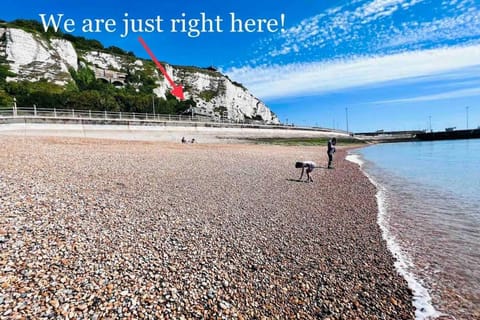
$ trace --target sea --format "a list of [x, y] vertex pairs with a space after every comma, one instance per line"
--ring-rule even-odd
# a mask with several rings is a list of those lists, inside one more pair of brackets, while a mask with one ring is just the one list
[[480, 319], [480, 138], [467, 140], [453, 140], [378, 144], [350, 151], [347, 159], [358, 164], [364, 173], [377, 188], [378, 222], [390, 250], [396, 259], [396, 269], [407, 281], [414, 294], [413, 303], [416, 308], [416, 319]]

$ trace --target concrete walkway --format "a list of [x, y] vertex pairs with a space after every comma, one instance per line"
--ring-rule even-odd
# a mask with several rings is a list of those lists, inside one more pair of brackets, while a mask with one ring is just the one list
[[171, 125], [163, 123], [143, 125], [126, 123], [121, 125], [115, 124], [101, 124], [69, 123], [67, 120], [62, 123], [31, 123], [27, 121], [19, 121], [16, 123], [10, 123], [0, 124], [0, 135], [21, 136], [43, 136], [72, 137], [93, 138], [127, 140], [150, 141], [179, 141], [184, 137], [188, 140], [194, 138], [197, 142], [204, 143], [237, 143], [246, 138], [308, 138], [338, 136], [349, 136], [345, 133], [322, 130], [303, 129], [297, 128], [293, 129], [271, 128], [257, 128], [237, 126], [223, 127], [212, 127], [200, 124], [188, 125], [176, 123]]

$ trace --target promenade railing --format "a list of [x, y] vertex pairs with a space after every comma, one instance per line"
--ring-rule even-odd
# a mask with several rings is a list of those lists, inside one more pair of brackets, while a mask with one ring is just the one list
[[42, 120], [41, 119], [47, 120], [51, 119], [56, 120], [84, 120], [116, 122], [133, 121], [141, 123], [170, 122], [201, 123], [224, 124], [230, 126], [234, 126], [238, 125], [250, 127], [256, 127], [277, 128], [303, 130], [326, 131], [330, 132], [347, 133], [342, 130], [335, 130], [318, 127], [301, 126], [290, 124], [269, 124], [262, 121], [250, 119], [239, 120], [235, 120], [224, 118], [182, 114], [183, 115], [161, 114], [130, 112], [99, 111], [89, 110], [65, 109], [49, 108], [27, 107], [18, 107], [16, 108], [10, 108], [0, 109], [0, 120], [5, 119], [18, 119], [25, 118]]
[[[30, 117], [49, 118], [72, 119], [113, 120], [134, 120], [157, 121], [192, 121], [215, 122], [231, 122], [229, 119], [209, 118], [204, 116], [192, 115], [152, 114], [154, 113], [123, 112], [103, 111], [68, 109], [47, 108], [27, 107], [19, 107], [17, 108], [0, 109], [0, 117]], [[249, 122], [247, 119], [245, 123]]]

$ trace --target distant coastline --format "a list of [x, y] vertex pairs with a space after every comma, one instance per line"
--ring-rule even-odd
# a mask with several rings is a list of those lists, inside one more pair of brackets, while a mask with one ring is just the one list
[[416, 131], [389, 131], [387, 132], [382, 130], [374, 132], [355, 133], [354, 137], [367, 142], [381, 143], [382, 142], [397, 142], [420, 141], [448, 140], [463, 139], [475, 139], [480, 138], [480, 128], [475, 129], [455, 130], [435, 131], [437, 132]]
[[426, 140], [430, 141], [437, 140], [442, 140], [465, 139], [473, 139], [480, 138], [480, 128], [470, 130], [456, 130], [452, 131], [434, 132], [430, 132], [420, 133], [416, 135], [416, 140]]

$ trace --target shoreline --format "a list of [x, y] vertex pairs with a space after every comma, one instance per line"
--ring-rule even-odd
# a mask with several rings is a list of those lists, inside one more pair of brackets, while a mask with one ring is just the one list
[[[452, 161], [445, 162], [441, 152], [448, 149], [469, 146], [470, 154], [474, 154], [479, 145], [467, 140], [451, 142], [437, 142], [421, 148], [416, 144], [407, 144], [400, 146], [387, 145], [377, 146], [357, 152], [364, 161], [363, 170], [378, 187], [379, 213], [379, 224], [385, 228], [385, 235], [394, 255], [398, 256], [398, 263], [414, 292], [414, 300], [417, 311], [417, 319], [475, 319], [479, 316], [478, 271], [478, 256], [473, 248], [478, 247], [478, 221], [476, 195], [473, 189], [468, 189], [476, 180], [464, 170], [470, 166], [474, 167], [474, 161], [467, 162], [463, 168], [457, 168]], [[423, 151], [429, 152], [428, 158], [422, 157]], [[458, 158], [471, 158], [464, 154], [460, 154]], [[401, 162], [402, 158], [409, 158], [409, 162]], [[443, 176], [439, 172], [449, 172]]]
[[156, 316], [169, 318], [224, 317], [233, 319], [298, 317], [306, 319], [323, 318], [327, 319], [359, 318], [414, 319], [414, 310], [407, 282], [395, 271], [393, 258], [377, 224], [376, 189], [356, 165], [345, 160], [346, 149], [340, 148], [335, 158], [335, 170], [314, 169], [314, 183], [297, 182], [299, 171], [293, 167], [295, 160], [313, 160], [323, 165], [327, 162], [325, 148], [245, 145], [192, 145], [65, 138], [22, 138], [4, 138], [0, 143], [5, 151], [0, 157], [2, 169], [0, 179], [4, 192], [0, 200], [0, 208], [7, 214], [0, 218], [0, 233], [2, 253], [0, 317], [22, 315], [72, 317], [127, 317]]
[[377, 191], [376, 195], [378, 207], [378, 219], [377, 223], [382, 231], [382, 234], [392, 255], [396, 258], [395, 265], [397, 271], [407, 282], [409, 287], [413, 292], [412, 302], [415, 307], [415, 318], [419, 320], [437, 318], [443, 315], [434, 308], [430, 294], [426, 288], [422, 285], [414, 274], [410, 270], [412, 266], [412, 262], [410, 260], [396, 241], [394, 236], [392, 236], [387, 223], [388, 215], [386, 206], [385, 193], [384, 187], [380, 184], [366, 171], [363, 168], [365, 161], [360, 155], [350, 153], [345, 159], [358, 165], [360, 169], [375, 187]]

